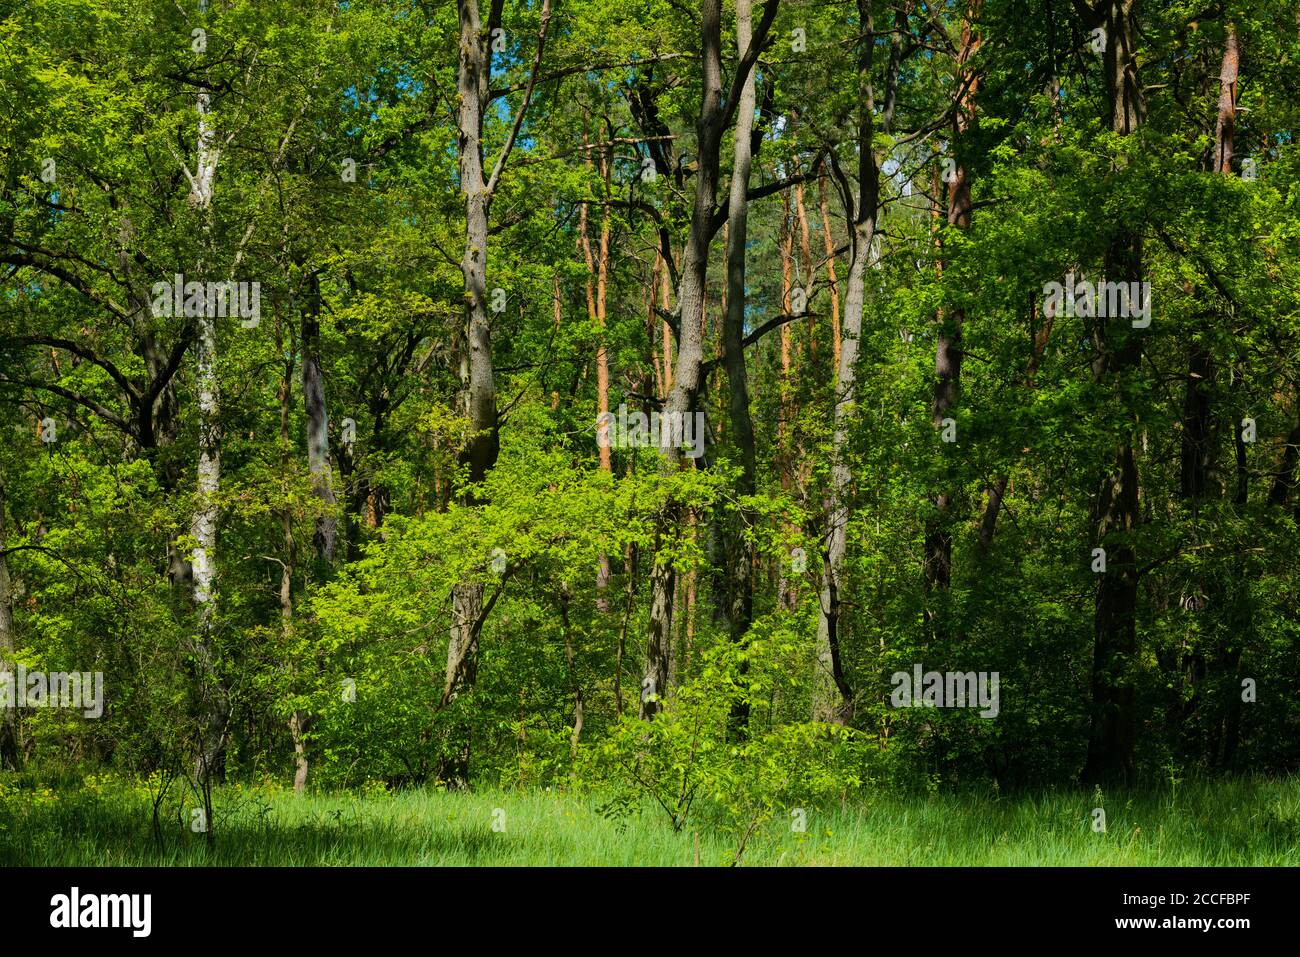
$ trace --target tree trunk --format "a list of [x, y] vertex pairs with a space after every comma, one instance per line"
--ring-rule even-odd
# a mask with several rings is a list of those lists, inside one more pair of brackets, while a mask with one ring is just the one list
[[[1136, 612], [1139, 575], [1132, 538], [1140, 522], [1138, 486], [1139, 479], [1133, 436], [1133, 424], [1117, 446], [1114, 470], [1102, 480], [1092, 514], [1095, 540], [1099, 545], [1107, 536], [1107, 571], [1101, 575], [1095, 601], [1091, 723], [1087, 758], [1081, 778], [1087, 785], [1107, 781], [1130, 782], [1134, 779], [1137, 720], [1133, 669], [1137, 666]], [[1112, 130], [1123, 137], [1134, 133], [1146, 112], [1137, 71], [1137, 39], [1136, 0], [1104, 0], [1100, 10], [1092, 9], [1106, 29], [1105, 72], [1108, 94], [1108, 120]], [[1118, 395], [1122, 379], [1137, 367], [1140, 354], [1139, 341], [1125, 316], [1096, 319], [1097, 358], [1093, 367], [1100, 379], [1113, 381]], [[1140, 283], [1142, 276], [1141, 238], [1123, 225], [1112, 234], [1105, 260], [1106, 279]]]
[[[206, 783], [212, 775], [222, 776], [230, 701], [218, 670], [213, 644], [216, 622], [217, 498], [220, 492], [220, 450], [221, 438], [219, 414], [220, 393], [216, 367], [216, 319], [205, 309], [199, 318], [196, 346], [196, 383], [199, 417], [199, 451], [196, 504], [191, 521], [191, 535], [195, 541], [191, 565], [197, 629], [194, 651], [198, 669], [201, 729], [195, 776]], [[200, 265], [207, 262], [206, 246], [218, 154], [215, 145], [215, 134], [209, 123], [210, 95], [204, 88], [197, 94], [198, 128], [196, 168], [190, 201], [204, 218], [204, 248]]]
[[[515, 116], [513, 127], [489, 177], [485, 177], [482, 147], [483, 116], [491, 100], [489, 46], [502, 6], [494, 1], [485, 30], [480, 19], [478, 0], [458, 0], [459, 27], [457, 144], [460, 184], [465, 203], [465, 241], [461, 264], [464, 291], [465, 329], [461, 345], [460, 373], [462, 381], [461, 412], [470, 423], [471, 435], [459, 457], [470, 484], [480, 483], [495, 464], [499, 450], [499, 428], [487, 304], [486, 269], [490, 202], [531, 99], [550, 18], [550, 0], [542, 1], [536, 52], [524, 98]], [[469, 579], [452, 586], [452, 611], [442, 707], [446, 707], [476, 682], [477, 654], [484, 604], [484, 585]], [[467, 786], [470, 743], [468, 722], [457, 718], [438, 776], [454, 787]], [[468, 504], [474, 501], [472, 492], [463, 497]]]
[[[5, 500], [3, 483], [0, 479], [0, 673], [13, 673], [14, 669], [17, 642], [12, 613], [12, 588], [7, 566]], [[0, 770], [20, 770], [21, 752], [18, 739], [17, 709], [0, 706]]]
[[[1211, 398], [1216, 372], [1211, 351], [1195, 339], [1189, 349], [1187, 381], [1185, 390], [1181, 447], [1180, 495], [1194, 504], [1208, 494], [1211, 468], [1214, 457], [1213, 443], [1213, 413]], [[1240, 52], [1235, 29], [1229, 24], [1226, 44], [1221, 66], [1215, 147], [1211, 163], [1214, 172], [1230, 175], [1234, 149], [1233, 136], [1235, 127], [1237, 86]]]
[[[972, 208], [970, 171], [961, 154], [965, 137], [975, 121], [974, 101], [978, 80], [968, 62], [980, 46], [980, 41], [967, 17], [962, 23], [962, 42], [958, 55], [959, 83], [966, 88], [953, 118], [954, 148], [958, 153], [951, 185], [948, 224], [964, 230], [969, 227]], [[935, 369], [936, 378], [932, 401], [932, 422], [937, 430], [956, 410], [960, 388], [964, 310], [959, 307], [942, 312], [937, 338]], [[951, 469], [945, 469], [949, 474], [945, 488], [931, 498], [935, 513], [927, 522], [924, 546], [924, 584], [927, 595], [934, 591], [946, 592], [950, 586], [952, 573], [952, 538], [949, 513], [953, 498]], [[944, 632], [927, 600], [926, 616], [937, 637]]]
[[[1250, 593], [1237, 582], [1227, 586], [1238, 593], [1231, 605], [1239, 609], [1242, 618], [1226, 640], [1227, 647], [1219, 649], [1213, 658], [1217, 670], [1228, 678], [1221, 683], [1226, 692], [1222, 755], [1210, 754], [1211, 763], [1217, 760], [1222, 768], [1230, 770], [1235, 766], [1242, 711], [1240, 666], [1243, 645], [1254, 629]], [[1231, 177], [1237, 107], [1240, 48], [1235, 26], [1229, 22], [1220, 74], [1220, 92], [1216, 123], [1215, 172]], [[1211, 419], [1210, 402], [1204, 394], [1210, 388], [1213, 370], [1207, 351], [1197, 348], [1193, 352], [1189, 369], [1188, 398], [1190, 403], [1194, 392], [1199, 400], [1192, 411], [1204, 418], [1197, 422], [1201, 442], [1195, 462], [1198, 469], [1196, 495], [1201, 496], [1209, 483], [1209, 467], [1212, 456], [1208, 439]], [[1237, 504], [1245, 506], [1248, 496], [1245, 450], [1237, 424], [1233, 423], [1239, 478]], [[1201, 370], [1203, 379], [1192, 382], [1190, 373]], [[1223, 582], [1216, 589], [1223, 593]], [[1198, 359], [1204, 369], [1197, 370]], [[1289, 443], [1287, 453], [1294, 452]]]
[[[727, 232], [727, 305], [723, 320], [723, 351], [728, 383], [729, 413], [733, 439], [740, 453], [741, 469], [736, 488], [736, 498], [751, 496], [756, 492], [756, 450], [744, 350], [746, 292], [745, 287], [748, 201], [747, 194], [752, 162], [752, 132], [755, 103], [755, 81], [752, 71], [742, 88], [735, 127], [733, 169], [730, 183]], [[732, 510], [724, 522], [723, 554], [726, 564], [725, 605], [729, 638], [739, 646], [745, 642], [753, 617], [753, 556], [744, 538], [744, 530], [751, 520], [751, 512], [743, 507]], [[736, 0], [737, 55], [742, 57], [752, 41], [752, 0]], [[749, 701], [742, 696], [733, 701], [730, 718], [733, 736], [740, 737], [748, 731]]]
[[831, 300], [832, 374], [837, 377], [840, 363], [841, 345], [840, 295], [836, 269], [835, 248], [831, 227], [825, 185], [825, 177], [823, 173], [818, 179], [819, 203], [825, 249], [827, 274]]
[[[702, 0], [701, 37], [702, 96], [697, 126], [698, 164], [693, 211], [678, 294], [679, 312], [679, 346], [673, 382], [663, 411], [669, 416], [684, 417], [693, 412], [699, 388], [703, 358], [704, 314], [708, 259], [713, 231], [711, 223], [717, 200], [720, 149], [728, 112], [722, 102], [721, 33], [721, 0]], [[662, 696], [666, 693], [670, 668], [673, 604], [676, 575], [670, 562], [656, 560], [652, 571], [649, 627], [643, 674], [640, 715], [648, 720], [660, 709]], [[777, 0], [769, 0], [750, 46], [737, 69], [733, 83], [743, 88], [776, 13]], [[683, 525], [680, 505], [672, 502], [660, 514], [657, 537], [661, 539]], [[663, 469], [672, 470], [680, 463], [680, 449], [661, 447]]]
[[[665, 320], [660, 323], [661, 328], [663, 375], [662, 391], [661, 395], [666, 398], [673, 388], [673, 337], [672, 330], [668, 322]], [[660, 268], [659, 273], [661, 308], [667, 311], [672, 311], [672, 301], [671, 278], [667, 266], [660, 253], [656, 253], [656, 261]]]
[[[482, 27], [477, 0], [458, 0], [460, 29], [458, 77], [458, 145], [460, 180], [465, 203], [465, 240], [461, 266], [464, 288], [465, 329], [460, 370], [462, 381], [461, 412], [470, 422], [471, 436], [459, 458], [470, 483], [481, 482], [496, 460], [499, 448], [496, 399], [487, 306], [486, 265], [490, 197], [484, 175], [481, 140], [484, 109], [488, 100], [490, 30]], [[449, 705], [476, 680], [479, 621], [485, 590], [481, 582], [465, 581], [453, 586], [451, 623], [442, 704]], [[458, 722], [438, 776], [457, 788], [467, 785], [470, 744], [467, 724]]]
[[850, 226], [850, 262], [845, 301], [832, 442], [832, 463], [826, 506], [828, 524], [824, 554], [816, 653], [817, 661], [812, 707], [812, 720], [847, 725], [853, 717], [853, 697], [844, 673], [841, 650], [842, 579], [850, 514], [849, 492], [853, 478], [846, 455], [855, 398], [856, 364], [864, 311], [866, 274], [875, 240], [879, 196], [879, 162], [873, 148], [875, 102], [871, 74], [875, 36], [870, 0], [857, 0], [860, 33], [858, 57], [858, 195], [855, 203], [846, 182], [840, 184], [846, 219]]
[[567, 673], [574, 698], [574, 719], [570, 737], [570, 750], [571, 758], [576, 757], [584, 720], [584, 694], [577, 671], [572, 636], [572, 629], [568, 612], [570, 599], [567, 589], [562, 589], [559, 599]]
[[[284, 451], [282, 457], [282, 492], [284, 504], [280, 511], [282, 550], [279, 598], [281, 621], [281, 636], [286, 648], [291, 645], [294, 613], [292, 590], [296, 553], [289, 481], [291, 446], [290, 423], [295, 354], [291, 340], [287, 347], [284, 339], [285, 323], [276, 321], [276, 346], [283, 365], [278, 395], [280, 415], [280, 446]], [[305, 791], [309, 769], [306, 732], [311, 720], [306, 712], [296, 710], [291, 713], [288, 723], [294, 751], [294, 792], [299, 795]], [[296, 663], [291, 660], [287, 666], [291, 674], [296, 672]]]
[[[477, 654], [484, 593], [484, 587], [481, 583], [463, 582], [452, 587], [452, 619], [443, 694], [440, 703], [441, 708], [449, 706], [466, 691], [473, 688], [477, 677]], [[470, 756], [470, 722], [457, 714], [452, 719], [452, 727], [438, 777], [454, 789], [468, 787], [468, 768]]]
[[[597, 330], [598, 340], [596, 350], [598, 446], [600, 469], [612, 474], [612, 455], [610, 446], [609, 409], [609, 368], [606, 344], [606, 309], [611, 207], [609, 201], [610, 166], [607, 154], [603, 150], [600, 159], [600, 172], [603, 188], [600, 238], [597, 258], [593, 256], [588, 229], [588, 206], [584, 203], [580, 212], [580, 239], [588, 272], [586, 287], [589, 318]], [[599, 556], [596, 586], [597, 591], [596, 604], [600, 612], [607, 612], [610, 607], [606, 593], [611, 575], [609, 556], [603, 553]], [[595, 278], [594, 290], [592, 279], [593, 273]], [[590, 150], [587, 161], [590, 167]]]
[[[799, 230], [801, 271], [800, 286], [804, 295], [805, 303], [811, 297], [814, 277], [814, 267], [812, 262], [810, 232], [804, 194], [803, 182], [799, 182], [794, 186], [795, 214]], [[816, 348], [815, 320], [810, 313], [806, 321], [806, 332], [809, 350], [809, 358], [814, 361], [817, 353]], [[797, 173], [800, 167], [798, 156], [794, 163]]]
[[[792, 428], [798, 416], [791, 349], [791, 324], [785, 323], [779, 329], [781, 372], [779, 382], [779, 407], [774, 464], [783, 494], [791, 494], [796, 485]], [[781, 305], [783, 315], [794, 315], [793, 291], [794, 263], [793, 253], [795, 224], [792, 215], [790, 190], [782, 193], [782, 216], [778, 236], [778, 250], [781, 266]], [[777, 573], [777, 602], [779, 607], [793, 612], [797, 603], [797, 580], [789, 562], [780, 562]], [[783, 518], [781, 523], [783, 534], [791, 536], [796, 532], [791, 523]], [[802, 342], [798, 350], [802, 357]]]
[[327, 512], [316, 519], [313, 540], [317, 557], [324, 562], [333, 562], [336, 554], [337, 522], [334, 507], [337, 501], [333, 486], [329, 455], [328, 416], [320, 351], [320, 292], [318, 276], [312, 275], [309, 281], [308, 302], [301, 319], [302, 379], [307, 427], [307, 443], [309, 470], [313, 492], [327, 508]]

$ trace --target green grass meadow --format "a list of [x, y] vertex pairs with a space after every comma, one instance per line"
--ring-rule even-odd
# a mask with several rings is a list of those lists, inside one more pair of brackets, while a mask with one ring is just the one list
[[[988, 866], [1300, 866], [1300, 781], [1238, 779], [1103, 796], [1076, 791], [1014, 796], [858, 795], [833, 808], [813, 809], [733, 829], [699, 818], [676, 833], [659, 810], [648, 805], [617, 817], [606, 816], [599, 796], [555, 791], [366, 791], [299, 795], [274, 787], [231, 786], [215, 791], [213, 841], [192, 830], [184, 801], [169, 797], [155, 827], [150, 784], [89, 777], [74, 786], [50, 786], [12, 775], [0, 778], [0, 866], [703, 866], [967, 865]], [[1106, 810], [1106, 832], [1095, 832], [1093, 808]]]

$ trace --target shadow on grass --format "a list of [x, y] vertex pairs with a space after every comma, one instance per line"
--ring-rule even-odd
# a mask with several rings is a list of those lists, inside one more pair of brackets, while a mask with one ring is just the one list
[[445, 863], [459, 865], [507, 864], [550, 857], [544, 836], [496, 833], [480, 825], [427, 821], [340, 820], [338, 815], [315, 815], [303, 821], [223, 819], [219, 810], [211, 849], [204, 835], [181, 830], [174, 819], [163, 823], [161, 847], [147, 810], [80, 799], [24, 809], [20, 814], [0, 813], [0, 866], [413, 866]]

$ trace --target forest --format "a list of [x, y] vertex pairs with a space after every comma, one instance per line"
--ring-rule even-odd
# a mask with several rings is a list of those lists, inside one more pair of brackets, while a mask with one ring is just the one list
[[578, 863], [1300, 863], [1300, 79], [1300, 2], [1278, 0], [0, 0], [0, 520], [0, 863]]

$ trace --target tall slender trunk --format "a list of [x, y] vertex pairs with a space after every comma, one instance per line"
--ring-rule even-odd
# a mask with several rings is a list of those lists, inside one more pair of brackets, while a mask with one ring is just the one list
[[[694, 410], [700, 384], [705, 326], [705, 301], [708, 260], [713, 232], [711, 222], [717, 199], [721, 142], [729, 111], [722, 102], [721, 33], [721, 0], [702, 0], [701, 33], [702, 94], [697, 127], [698, 164], [693, 211], [678, 295], [680, 340], [673, 383], [665, 405], [664, 414], [683, 418]], [[660, 708], [662, 696], [667, 692], [672, 647], [672, 623], [676, 573], [669, 561], [656, 560], [651, 573], [650, 615], [642, 684], [640, 717], [650, 719]], [[769, 0], [748, 50], [739, 65], [733, 83], [743, 87], [774, 18], [778, 0]], [[656, 546], [682, 526], [681, 504], [671, 502], [659, 515]], [[662, 446], [662, 466], [669, 470], [678, 467], [681, 450]]]
[[[975, 96], [978, 80], [969, 61], [979, 48], [980, 40], [972, 28], [972, 17], [978, 15], [980, 0], [974, 0], [970, 13], [962, 24], [961, 46], [958, 53], [959, 81], [964, 90], [953, 118], [954, 149], [957, 155], [950, 192], [948, 224], [963, 230], [969, 228], [972, 209], [970, 171], [963, 155], [965, 138], [975, 122]], [[936, 347], [935, 380], [932, 401], [932, 422], [936, 429], [956, 411], [960, 389], [962, 361], [962, 338], [965, 314], [962, 306], [941, 311]], [[931, 497], [934, 515], [927, 521], [924, 545], [924, 583], [927, 594], [934, 591], [947, 592], [952, 576], [952, 538], [949, 514], [954, 496], [952, 488], [956, 481], [948, 467], [943, 488]], [[946, 630], [927, 600], [926, 616], [936, 637]]]
[[[794, 387], [791, 348], [791, 326], [788, 322], [780, 327], [780, 357], [779, 404], [775, 456], [775, 466], [783, 494], [790, 494], [795, 487], [791, 430], [797, 414], [794, 398]], [[778, 250], [781, 266], [781, 306], [783, 315], [793, 315], [792, 297], [794, 266], [793, 260], [794, 226], [791, 215], [791, 198], [788, 190], [782, 193], [782, 217], [778, 235]], [[792, 574], [789, 563], [782, 562], [778, 565], [777, 598], [779, 607], [792, 611], [796, 603]], [[782, 519], [783, 534], [791, 535], [794, 529], [787, 520]]]
[[[775, 465], [783, 494], [792, 494], [801, 484], [794, 434], [794, 424], [798, 421], [797, 380], [803, 368], [804, 341], [797, 340], [793, 362], [790, 348], [793, 324], [786, 324], [781, 327], [781, 365], [779, 415]], [[793, 204], [790, 190], [783, 193], [783, 214], [779, 250], [782, 272], [782, 312], [788, 316], [797, 313], [793, 294], [796, 277], [805, 295], [810, 286], [810, 275], [807, 271], [809, 245], [800, 184], [796, 189]], [[779, 607], [792, 612], [797, 606], [799, 575], [793, 572], [790, 563], [780, 562], [777, 575], [777, 601]], [[799, 277], [795, 264], [794, 249], [796, 226], [801, 230], [801, 259], [807, 274]], [[782, 533], [792, 538], [798, 530], [784, 515], [781, 520]], [[810, 354], [814, 340], [813, 320], [810, 316], [806, 324]], [[806, 301], [799, 306], [806, 307]]]
[[559, 599], [567, 673], [574, 698], [574, 719], [570, 737], [570, 757], [576, 757], [584, 720], [584, 695], [577, 669], [572, 637], [572, 629], [569, 614], [570, 597], [566, 589], [562, 589]]
[[861, 333], [865, 301], [866, 275], [875, 239], [879, 199], [879, 160], [873, 148], [875, 100], [871, 74], [875, 36], [871, 0], [857, 0], [860, 34], [857, 63], [859, 109], [857, 118], [858, 194], [855, 202], [845, 182], [840, 183], [850, 241], [850, 264], [846, 292], [832, 440], [832, 464], [826, 503], [827, 522], [816, 649], [817, 663], [811, 715], [815, 721], [848, 724], [853, 718], [853, 697], [844, 672], [841, 650], [842, 578], [851, 505], [848, 494], [854, 477], [847, 459], [849, 430], [854, 408], [858, 343]]
[[[290, 425], [295, 358], [292, 346], [287, 347], [284, 339], [285, 323], [276, 321], [276, 346], [282, 362], [282, 374], [278, 394], [280, 417], [280, 446], [283, 451], [282, 462], [282, 492], [284, 505], [280, 513], [282, 551], [279, 593], [282, 638], [288, 648], [292, 638], [294, 609], [293, 605], [292, 586], [296, 552], [289, 485], [291, 444]], [[293, 745], [295, 766], [294, 793], [302, 793], [306, 787], [309, 768], [306, 735], [311, 720], [308, 714], [300, 710], [293, 710], [288, 723]], [[291, 672], [297, 669], [292, 661], [289, 666]]]
[[[1235, 766], [1242, 714], [1240, 667], [1243, 647], [1254, 627], [1250, 596], [1240, 583], [1226, 583], [1239, 594], [1230, 606], [1240, 609], [1241, 618], [1226, 639], [1226, 647], [1216, 649], [1214, 668], [1227, 677], [1221, 684], [1226, 690], [1221, 757], [1214, 748], [1209, 758], [1227, 770]], [[1209, 483], [1208, 472], [1213, 453], [1209, 439], [1211, 411], [1207, 392], [1214, 374], [1213, 365], [1206, 350], [1195, 348], [1189, 360], [1188, 400], [1200, 443], [1190, 451], [1184, 446], [1184, 463], [1191, 457], [1196, 481], [1195, 495], [1202, 496]], [[1225, 176], [1232, 175], [1241, 49], [1234, 24], [1228, 23], [1220, 74], [1220, 94], [1217, 113], [1214, 171]], [[1237, 426], [1233, 423], [1239, 475], [1237, 505], [1246, 506], [1248, 494], [1244, 444]], [[1200, 371], [1203, 379], [1193, 380], [1191, 374]], [[1298, 426], [1289, 443], [1300, 433]], [[1288, 443], [1287, 453], [1293, 453], [1293, 447]]]
[[[812, 262], [810, 232], [805, 200], [803, 183], [799, 182], [794, 186], [795, 214], [799, 230], [801, 275], [799, 276], [801, 289], [806, 299], [811, 296], [814, 273], [814, 267]], [[815, 319], [810, 315], [806, 321], [806, 334], [809, 350], [809, 358], [815, 360], [816, 350]], [[795, 169], [799, 172], [800, 165], [798, 157], [795, 157]]]
[[[332, 512], [337, 500], [333, 487], [328, 440], [328, 418], [320, 344], [320, 318], [321, 298], [318, 275], [312, 274], [308, 279], [308, 293], [306, 306], [301, 315], [302, 384], [306, 419], [309, 472], [313, 493], [329, 510], [316, 518], [313, 537], [314, 550], [318, 562], [328, 565], [334, 563], [337, 546], [337, 516]], [[300, 793], [305, 790], [309, 768], [307, 734], [315, 718], [308, 711], [294, 710], [289, 723], [295, 754], [294, 792]], [[294, 544], [290, 516], [287, 509], [282, 518], [286, 558], [282, 561], [281, 605], [286, 637], [292, 626], [291, 587], [293, 570]], [[287, 413], [290, 395], [293, 360], [290, 353], [286, 368], [286, 378], [282, 386], [282, 440], [287, 447], [289, 441]]]
[[[673, 384], [673, 332], [667, 320], [660, 322], [661, 329], [663, 373], [662, 394], [665, 398], [671, 392]], [[656, 253], [656, 261], [660, 268], [659, 275], [661, 308], [668, 311], [672, 310], [672, 300], [671, 279], [669, 271], [660, 254]]]
[[[200, 739], [195, 770], [197, 780], [207, 782], [213, 774], [223, 775], [224, 754], [229, 716], [229, 698], [218, 669], [213, 643], [217, 611], [216, 578], [218, 499], [220, 491], [220, 394], [216, 368], [217, 334], [215, 319], [206, 308], [199, 317], [196, 345], [196, 385], [198, 405], [199, 449], [196, 504], [192, 516], [190, 533], [195, 542], [191, 564], [197, 632], [193, 650], [198, 669], [200, 712]], [[209, 263], [208, 236], [218, 154], [210, 118], [210, 93], [203, 87], [197, 95], [198, 126], [195, 174], [189, 201], [203, 219], [203, 249], [200, 256], [200, 270]]]
[[[459, 23], [457, 146], [461, 190], [465, 204], [465, 237], [462, 262], [465, 328], [460, 344], [461, 412], [470, 423], [471, 435], [459, 457], [470, 484], [480, 483], [495, 464], [499, 450], [499, 427], [487, 303], [487, 258], [489, 213], [492, 197], [530, 103], [550, 19], [550, 0], [542, 0], [536, 50], [528, 84], [509, 136], [489, 177], [485, 176], [482, 145], [483, 116], [491, 100], [489, 46], [502, 5], [494, 1], [486, 28], [480, 18], [478, 0], [457, 0]], [[471, 579], [452, 586], [451, 622], [441, 707], [445, 708], [476, 683], [478, 643], [484, 615], [484, 584]], [[470, 723], [455, 716], [437, 776], [455, 788], [467, 786], [470, 751]], [[468, 504], [475, 500], [472, 492], [462, 496]]]
[[[586, 289], [589, 317], [596, 329], [598, 338], [596, 349], [598, 445], [600, 469], [612, 474], [612, 456], [609, 437], [609, 368], [606, 341], [606, 310], [608, 266], [610, 247], [610, 224], [611, 208], [609, 202], [610, 163], [606, 151], [602, 150], [600, 158], [600, 174], [602, 185], [602, 213], [598, 253], [593, 257], [588, 228], [587, 204], [583, 204], [580, 214], [580, 239], [588, 271]], [[598, 609], [604, 613], [609, 607], [606, 591], [610, 580], [611, 572], [608, 554], [599, 555], [596, 585]], [[586, 152], [590, 166], [590, 151]], [[595, 280], [594, 290], [592, 278], [594, 273]]]
[[[1219, 435], [1212, 398], [1218, 374], [1213, 352], [1201, 335], [1188, 336], [1187, 369], [1182, 410], [1179, 497], [1198, 515], [1203, 502], [1220, 491], [1212, 482], [1212, 469], [1218, 453]], [[1240, 55], [1235, 29], [1229, 25], [1221, 67], [1214, 150], [1206, 159], [1206, 171], [1231, 176], [1236, 107], [1236, 85]], [[1206, 674], [1211, 660], [1220, 666], [1235, 653], [1239, 658], [1241, 642], [1248, 622], [1235, 622], [1233, 629], [1234, 652], [1214, 654], [1204, 645], [1195, 646], [1179, 660], [1182, 679], [1191, 690], [1185, 698], [1180, 694], [1175, 719], [1181, 723], [1199, 712], [1205, 704], [1205, 691], [1212, 683]], [[1233, 585], [1210, 576], [1201, 590], [1200, 600], [1187, 605], [1194, 614], [1210, 610], [1217, 614], [1242, 606], [1230, 596]], [[1223, 320], [1222, 312], [1189, 283], [1189, 289], [1203, 305], [1196, 314], [1211, 323]], [[1217, 724], [1211, 736], [1209, 763], [1216, 764], [1219, 740]], [[1233, 443], [1240, 462], [1244, 457], [1244, 447], [1239, 440]], [[1233, 709], [1231, 699], [1239, 700], [1239, 694], [1230, 693], [1227, 711]]]
[[334, 490], [329, 456], [328, 415], [321, 358], [320, 329], [321, 296], [318, 276], [314, 274], [309, 278], [308, 300], [301, 319], [302, 381], [304, 404], [306, 416], [308, 461], [313, 494], [328, 508], [327, 512], [316, 519], [313, 541], [318, 559], [333, 563], [336, 554], [337, 518], [333, 510], [337, 500]]
[[[469, 421], [472, 434], [459, 458], [470, 483], [481, 482], [496, 460], [499, 448], [496, 398], [487, 305], [486, 266], [488, 234], [489, 195], [483, 169], [482, 142], [483, 113], [487, 103], [490, 71], [489, 30], [483, 29], [477, 0], [458, 0], [459, 21], [458, 116], [458, 146], [460, 181], [465, 204], [465, 239], [461, 265], [464, 290], [465, 329], [461, 345], [461, 412]], [[455, 700], [476, 681], [478, 640], [484, 596], [483, 583], [465, 580], [453, 586], [449, 642], [442, 700], [445, 707]], [[468, 723], [460, 720], [454, 729], [438, 776], [453, 786], [467, 786], [470, 745]]]
[[[781, 265], [781, 299], [782, 313], [789, 315], [792, 311], [792, 279], [794, 266], [792, 260], [793, 238], [793, 229], [791, 221], [790, 194], [788, 190], [782, 193], [782, 215], [778, 233], [778, 252]], [[791, 365], [791, 340], [789, 324], [782, 324], [780, 332], [781, 380], [781, 426], [785, 422], [788, 411]]]
[[[1211, 350], [1196, 337], [1189, 346], [1187, 380], [1184, 396], [1180, 482], [1180, 495], [1194, 505], [1209, 493], [1210, 475], [1213, 458], [1213, 411], [1211, 395], [1217, 375]], [[1217, 112], [1215, 148], [1210, 161], [1213, 172], [1230, 175], [1234, 148], [1237, 86], [1240, 52], [1235, 29], [1229, 24], [1220, 75], [1220, 93]]]
[[[6, 551], [6, 529], [4, 482], [0, 478], [0, 673], [14, 671], [17, 642], [12, 613], [12, 588], [8, 570]], [[16, 708], [0, 707], [0, 770], [19, 770], [21, 762], [21, 752], [19, 747]]]
[[[1095, 600], [1091, 722], [1087, 757], [1081, 780], [1088, 784], [1106, 781], [1128, 782], [1134, 778], [1137, 728], [1136, 697], [1132, 671], [1136, 667], [1138, 647], [1136, 621], [1139, 575], [1133, 537], [1141, 520], [1138, 487], [1139, 477], [1134, 437], [1135, 421], [1133, 416], [1118, 444], [1113, 470], [1103, 478], [1092, 512], [1095, 542], [1107, 541], [1107, 571], [1100, 576]], [[1135, 133], [1146, 111], [1138, 76], [1136, 0], [1103, 0], [1099, 8], [1075, 1], [1092, 12], [1095, 24], [1105, 26], [1107, 41], [1103, 60], [1108, 94], [1108, 119], [1111, 129], [1121, 137]], [[1093, 367], [1097, 377], [1123, 395], [1122, 380], [1136, 370], [1140, 355], [1139, 339], [1125, 317], [1097, 318], [1094, 329], [1098, 355]], [[1140, 284], [1143, 269], [1141, 236], [1123, 224], [1113, 231], [1105, 258], [1105, 278]]]
[[659, 280], [661, 257], [656, 253], [652, 262], [651, 273], [646, 288], [646, 331], [650, 362], [653, 369], [653, 395], [657, 398], [664, 395], [664, 367], [656, 341], [657, 329], [662, 325], [666, 325], [659, 317], [657, 311]]
[[[734, 133], [733, 169], [730, 182], [726, 244], [727, 282], [727, 304], [723, 319], [723, 352], [728, 384], [729, 414], [733, 439], [740, 454], [741, 470], [735, 493], [741, 500], [756, 493], [756, 450], [743, 341], [746, 297], [747, 194], [752, 162], [752, 132], [755, 103], [755, 82], [752, 72], [742, 88]], [[725, 605], [729, 638], [738, 645], [744, 644], [753, 619], [754, 557], [744, 538], [744, 529], [752, 519], [751, 511], [742, 507], [732, 510], [725, 520], [722, 535], [724, 559], [726, 564]], [[752, 41], [752, 0], [736, 0], [737, 53], [742, 57]], [[750, 710], [748, 700], [741, 695], [733, 702], [730, 713], [733, 737], [747, 733]]]
[[825, 177], [824, 173], [818, 177], [818, 196], [826, 259], [826, 268], [831, 301], [832, 368], [834, 376], [838, 376], [841, 352], [840, 300], [839, 287], [836, 269], [835, 246], [830, 223], [829, 210], [825, 186]]

